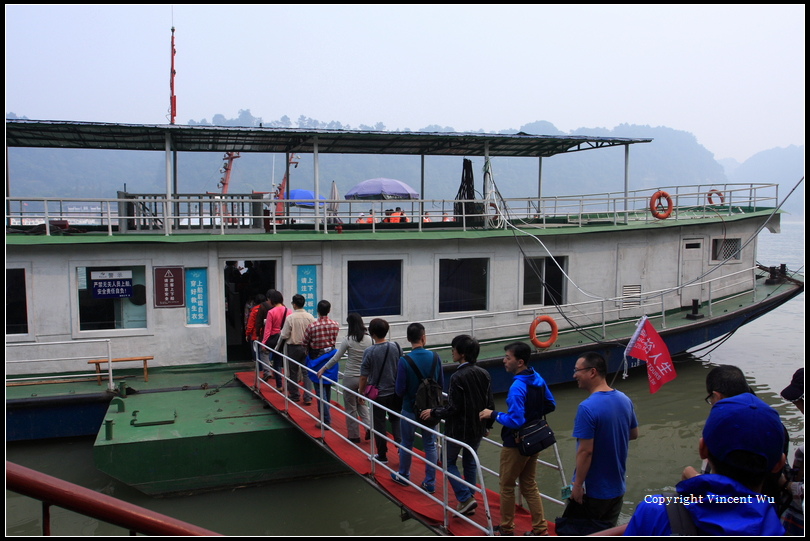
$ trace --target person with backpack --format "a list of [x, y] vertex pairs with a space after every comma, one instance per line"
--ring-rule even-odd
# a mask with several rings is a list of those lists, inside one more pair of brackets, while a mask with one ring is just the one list
[[[424, 325], [412, 322], [407, 329], [407, 338], [412, 348], [411, 352], [399, 359], [395, 389], [398, 396], [402, 397], [401, 426], [402, 443], [399, 452], [399, 471], [392, 474], [392, 479], [401, 485], [408, 486], [417, 419], [423, 409], [431, 409], [438, 406], [444, 381], [441, 359], [436, 353], [425, 349], [426, 337]], [[431, 494], [435, 492], [435, 465], [438, 460], [435, 434], [426, 430], [422, 430], [423, 449], [427, 460], [425, 467], [425, 476], [420, 488]]]
[[[453, 360], [458, 363], [458, 368], [450, 377], [447, 405], [424, 410], [420, 416], [423, 421], [445, 419], [446, 436], [469, 445], [476, 452], [483, 438], [495, 423], [492, 419], [480, 420], [479, 411], [487, 408], [494, 409], [494, 398], [491, 387], [491, 378], [486, 370], [476, 365], [477, 358], [480, 351], [479, 341], [468, 335], [457, 335], [451, 342], [451, 349]], [[477, 504], [474, 493], [469, 486], [451, 477], [449, 481], [458, 501], [457, 512], [466, 515], [474, 514]], [[472, 486], [478, 482], [475, 456], [465, 450], [462, 455], [463, 479]], [[462, 477], [457, 465], [457, 460], [463, 448], [458, 444], [447, 440], [447, 471], [454, 476]]]
[[495, 527], [496, 535], [514, 535], [515, 501], [515, 485], [518, 480], [520, 491], [528, 506], [532, 521], [532, 530], [524, 535], [548, 535], [548, 526], [544, 516], [544, 510], [536, 479], [537, 455], [525, 456], [520, 451], [514, 436], [517, 430], [555, 410], [556, 403], [544, 379], [528, 365], [531, 355], [531, 347], [523, 342], [515, 342], [505, 346], [504, 366], [507, 372], [515, 376], [507, 395], [508, 412], [498, 412], [488, 408], [480, 411], [480, 420], [491, 419], [503, 425], [501, 436], [503, 441], [500, 458], [500, 482], [501, 516], [500, 524]]

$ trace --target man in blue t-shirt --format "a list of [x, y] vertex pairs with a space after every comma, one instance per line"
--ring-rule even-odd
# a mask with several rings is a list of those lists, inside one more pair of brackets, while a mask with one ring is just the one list
[[587, 391], [590, 396], [578, 406], [574, 427], [573, 436], [577, 438], [576, 466], [571, 497], [563, 515], [565, 519], [598, 521], [615, 526], [619, 516], [626, 487], [625, 475], [629, 441], [638, 438], [638, 423], [631, 400], [623, 393], [610, 387], [606, 382], [607, 366], [605, 359], [596, 352], [587, 352], [576, 361], [574, 375], [579, 387]]
[[[415, 436], [417, 417], [414, 407], [417, 391], [421, 381], [409, 364], [405, 357], [409, 357], [424, 378], [433, 378], [439, 385], [444, 386], [441, 360], [436, 353], [425, 349], [426, 337], [424, 325], [412, 322], [407, 329], [407, 337], [412, 349], [409, 354], [399, 359], [396, 381], [396, 394], [402, 398], [401, 445], [399, 452], [399, 469], [397, 473], [392, 473], [392, 480], [408, 487], [412, 457], [411, 453]], [[434, 466], [438, 461], [436, 442], [436, 435], [423, 427], [421, 433], [426, 461], [424, 480], [420, 487], [428, 493], [434, 493], [436, 471]]]

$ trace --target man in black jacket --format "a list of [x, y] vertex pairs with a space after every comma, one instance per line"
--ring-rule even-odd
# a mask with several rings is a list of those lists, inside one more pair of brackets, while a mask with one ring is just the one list
[[[451, 342], [453, 360], [460, 364], [450, 380], [447, 406], [423, 411], [421, 415], [423, 420], [446, 419], [446, 436], [465, 443], [477, 451], [482, 439], [495, 422], [491, 420], [481, 421], [478, 413], [485, 408], [494, 409], [494, 401], [489, 373], [475, 364], [480, 350], [479, 341], [468, 335], [458, 335]], [[457, 508], [458, 512], [467, 515], [474, 514], [477, 504], [473, 490], [468, 485], [450, 476], [449, 480], [459, 504]], [[462, 457], [463, 479], [471, 485], [475, 485], [477, 481], [476, 475], [477, 471], [475, 457], [465, 449]], [[457, 459], [463, 448], [452, 441], [447, 441], [447, 471], [454, 476], [462, 477], [457, 466]]]

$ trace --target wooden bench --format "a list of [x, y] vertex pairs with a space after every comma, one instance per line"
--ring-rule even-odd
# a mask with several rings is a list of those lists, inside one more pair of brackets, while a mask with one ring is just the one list
[[[111, 362], [124, 362], [143, 361], [144, 379], [148, 383], [148, 361], [155, 358], [152, 356], [141, 356], [137, 357], [117, 358], [111, 359], [111, 360]], [[87, 364], [95, 364], [95, 372], [96, 370], [98, 384], [101, 385], [102, 381], [101, 368], [101, 364], [107, 363], [110, 359], [98, 359], [96, 360], [89, 360]]]

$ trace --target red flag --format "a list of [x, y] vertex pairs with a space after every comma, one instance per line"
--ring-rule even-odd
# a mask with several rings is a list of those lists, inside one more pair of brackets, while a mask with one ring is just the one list
[[657, 392], [663, 384], [675, 379], [676, 373], [667, 346], [649, 321], [646, 315], [639, 322], [638, 326], [625, 351], [625, 355], [644, 361], [647, 365], [647, 372], [651, 393]]

